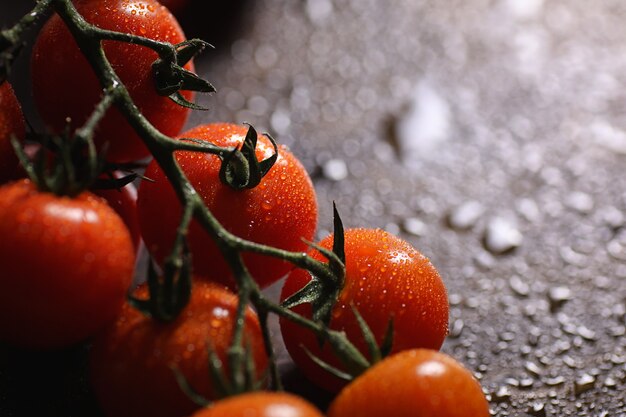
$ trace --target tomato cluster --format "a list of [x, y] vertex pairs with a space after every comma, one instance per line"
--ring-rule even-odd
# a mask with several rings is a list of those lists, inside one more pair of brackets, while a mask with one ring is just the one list
[[[131, 288], [137, 253], [145, 249], [166, 276], [184, 212], [168, 172], [154, 159], [147, 166], [137, 192], [131, 183], [120, 190], [97, 190], [62, 196], [45, 189], [46, 178], [11, 180], [24, 175], [10, 146], [11, 137], [24, 141], [25, 125], [20, 106], [8, 82], [0, 84], [0, 185], [0, 225], [0, 342], [35, 350], [60, 349], [86, 341], [89, 345], [89, 384], [105, 416], [208, 417], [224, 416], [321, 417], [315, 406], [291, 394], [260, 392], [223, 399], [243, 375], [234, 373], [244, 352], [247, 384], [268, 389], [271, 360], [268, 355], [269, 340], [264, 339], [263, 312], [253, 297], [244, 309], [230, 263], [224, 259], [225, 247], [244, 240], [271, 249], [273, 255], [249, 250], [237, 255], [254, 282], [255, 298], [264, 297], [259, 290], [285, 277], [280, 300], [287, 302], [328, 277], [314, 275], [322, 270], [334, 275], [331, 299], [318, 289], [292, 307], [277, 306], [283, 340], [295, 364], [312, 383], [337, 395], [329, 409], [329, 417], [358, 416], [488, 416], [489, 410], [480, 386], [468, 371], [450, 357], [438, 352], [447, 333], [449, 307], [444, 282], [430, 261], [407, 242], [379, 229], [335, 229], [335, 233], [312, 245], [317, 225], [317, 202], [314, 186], [302, 164], [289, 150], [249, 127], [224, 122], [201, 125], [180, 133], [189, 111], [155, 91], [151, 65], [159, 56], [148, 47], [106, 39], [101, 48], [141, 114], [160, 131], [180, 142], [226, 148], [220, 155], [188, 150], [174, 152], [175, 162], [221, 229], [211, 232], [195, 218], [183, 234], [190, 261], [192, 288], [187, 304], [171, 322], [136, 308], [140, 302], [150, 306], [156, 296], [154, 282]], [[32, 54], [33, 91], [38, 112], [53, 133], [70, 132], [82, 126], [100, 100], [103, 75], [94, 72], [62, 18], [54, 14], [41, 30]], [[182, 30], [168, 9], [155, 0], [75, 0], [73, 4], [86, 21], [98, 27], [176, 44], [186, 41]], [[129, 162], [152, 156], [122, 111], [111, 108], [97, 126], [94, 139], [99, 148], [108, 148], [108, 161]], [[225, 180], [224, 167], [230, 156], [242, 150], [254, 135], [253, 162], [274, 160], [255, 186], [238, 189]], [[346, 338], [353, 349], [373, 366], [348, 384], [338, 376], [357, 373], [325, 338], [331, 332]], [[201, 397], [215, 403], [204, 410], [194, 401]], [[320, 321], [319, 303], [332, 306]], [[306, 270], [290, 256], [311, 261]], [[81, 94], [64, 94], [69, 84]], [[243, 329], [238, 345], [232, 344], [239, 329]], [[226, 233], [234, 237], [227, 245], [221, 240]], [[173, 296], [173, 286], [159, 296]], [[182, 92], [188, 101], [194, 95]]]

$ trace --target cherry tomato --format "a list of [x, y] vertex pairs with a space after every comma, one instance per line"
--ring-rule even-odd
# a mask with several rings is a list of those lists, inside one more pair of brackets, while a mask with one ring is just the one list
[[329, 408], [328, 417], [345, 417], [349, 416], [376, 417], [387, 415], [397, 417], [489, 417], [489, 406], [479, 384], [468, 370], [450, 356], [432, 350], [416, 349], [402, 352], [387, 358], [371, 368], [351, 383], [338, 395]]
[[[130, 183], [119, 189], [101, 189], [93, 190], [94, 194], [104, 198], [107, 202], [121, 217], [129, 231], [135, 248], [138, 248], [141, 237], [139, 229], [139, 222], [136, 209], [137, 191], [135, 186]], [[121, 178], [123, 174], [115, 172], [114, 177]]]
[[[100, 100], [102, 89], [91, 67], [78, 48], [72, 36], [58, 15], [54, 15], [43, 27], [34, 46], [31, 64], [35, 104], [42, 118], [54, 131], [59, 132], [66, 128], [66, 118], [71, 118], [71, 126], [76, 129], [84, 123]], [[107, 57], [144, 116], [158, 129], [165, 134], [171, 136], [178, 134], [188, 116], [188, 109], [177, 105], [167, 97], [159, 96], [155, 90], [151, 66], [158, 57], [154, 51], [145, 47], [121, 42], [106, 41], [102, 44]], [[74, 5], [88, 22], [105, 29], [129, 33], [176, 44], [186, 40], [183, 32], [175, 19], [167, 9], [155, 0], [75, 0]], [[116, 162], [125, 162], [145, 157], [150, 154], [141, 140], [119, 111], [114, 108], [109, 110], [98, 127], [95, 140], [100, 145], [104, 142], [110, 143], [106, 159]], [[191, 100], [193, 95], [189, 92], [183, 92], [186, 99]], [[185, 68], [193, 71], [191, 62]]]
[[38, 191], [30, 180], [21, 180], [0, 187], [0, 288], [0, 339], [16, 346], [39, 349], [47, 349], [67, 346], [85, 339], [115, 318], [123, 302], [132, 278], [135, 252], [128, 232], [119, 216], [101, 199], [86, 191], [75, 198], [59, 197], [53, 194]]
[[[215, 393], [210, 380], [208, 350], [209, 346], [217, 353], [223, 363], [227, 364], [226, 352], [231, 342], [238, 299], [236, 295], [213, 283], [197, 282], [193, 289], [190, 302], [172, 323], [160, 323], [125, 304], [116, 322], [95, 339], [90, 357], [90, 379], [97, 398], [106, 416], [113, 417], [178, 417], [187, 416], [198, 408], [181, 389], [176, 381], [172, 366], [177, 367], [194, 390], [209, 399], [215, 399]], [[257, 316], [249, 307], [245, 316], [245, 342], [251, 346], [258, 376], [263, 375], [268, 363]], [[144, 297], [148, 290], [142, 286], [137, 293], [137, 297]]]
[[[367, 357], [368, 350], [351, 306], [355, 307], [365, 320], [380, 344], [383, 339], [389, 320], [393, 318], [394, 332], [392, 353], [419, 347], [434, 349], [440, 349], [447, 332], [449, 306], [445, 287], [437, 271], [428, 259], [406, 242], [380, 229], [350, 229], [345, 231], [345, 246], [346, 268], [345, 283], [332, 312], [330, 327], [337, 330], [345, 331], [349, 339]], [[310, 332], [285, 319], [281, 319], [281, 330], [285, 344], [295, 363], [312, 382], [330, 391], [337, 391], [345, 384], [315, 364], [305, 352], [304, 347], [318, 357], [338, 368], [342, 368], [327, 343], [321, 351], [317, 338]], [[286, 279], [281, 295], [283, 300], [304, 286], [310, 279], [310, 274], [303, 270], [295, 270]], [[311, 304], [303, 304], [293, 308], [297, 312], [310, 318]], [[319, 245], [328, 249], [332, 249], [333, 239], [332, 235], [320, 241]], [[315, 250], [311, 257], [321, 260], [326, 259]]]
[[19, 162], [10, 141], [13, 134], [18, 140], [23, 140], [25, 135], [25, 124], [24, 119], [20, 105], [9, 82], [5, 82], [0, 85], [0, 184], [19, 177]]
[[[216, 156], [192, 152], [177, 152], [177, 160], [187, 176], [210, 210], [226, 229], [238, 236], [252, 241], [292, 251], [306, 251], [306, 245], [301, 239], [311, 240], [316, 227], [317, 217], [316, 196], [310, 178], [298, 160], [284, 147], [280, 147], [277, 162], [256, 188], [236, 191], [219, 180], [220, 159]], [[138, 210], [142, 235], [148, 249], [160, 263], [169, 253], [181, 214], [181, 208], [172, 188], [158, 165], [153, 160], [144, 174], [155, 182], [144, 181], [139, 187]], [[234, 283], [230, 270], [210, 236], [197, 223], [192, 222], [188, 237], [195, 273], [232, 287]], [[242, 143], [248, 127], [230, 124], [207, 124], [185, 132], [181, 137], [201, 139], [225, 147], [234, 147]], [[275, 281], [292, 269], [292, 265], [284, 261], [246, 252], [243, 258], [252, 275], [261, 286], [266, 286]], [[261, 160], [270, 157], [274, 151], [266, 136], [258, 135], [257, 157]]]
[[213, 406], [198, 411], [191, 416], [193, 417], [324, 417], [313, 405], [301, 398], [292, 394], [281, 392], [254, 392], [229, 398], [216, 402]]

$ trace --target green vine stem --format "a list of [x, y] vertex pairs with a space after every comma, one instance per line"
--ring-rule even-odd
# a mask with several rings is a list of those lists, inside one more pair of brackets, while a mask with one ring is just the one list
[[[38, 15], [51, 8], [57, 13], [66, 24], [95, 73], [105, 92], [105, 96], [88, 121], [77, 133], [82, 137], [90, 137], [103, 111], [110, 105], [115, 105], [142, 139], [172, 185], [183, 207], [184, 215], [177, 233], [177, 238], [167, 262], [164, 285], [171, 289], [174, 284], [172, 276], [184, 270], [184, 256], [187, 230], [192, 217], [206, 230], [213, 239], [231, 268], [238, 287], [239, 303], [232, 343], [228, 353], [228, 359], [232, 382], [237, 387], [243, 386], [246, 372], [246, 351], [244, 343], [244, 315], [247, 307], [251, 302], [262, 319], [265, 342], [269, 349], [272, 377], [280, 385], [266, 321], [268, 313], [276, 314], [312, 331], [319, 339], [328, 342], [352, 375], [358, 375], [369, 367], [370, 363], [347, 338], [344, 333], [331, 330], [323, 323], [306, 318], [268, 299], [262, 292], [247, 270], [241, 256], [241, 252], [252, 252], [285, 260], [300, 268], [307, 270], [318, 279], [342, 285], [344, 269], [342, 260], [333, 253], [326, 254], [328, 263], [318, 261], [301, 252], [291, 252], [245, 240], [232, 234], [223, 227], [206, 206], [186, 177], [174, 156], [174, 152], [183, 150], [215, 154], [223, 159], [232, 152], [233, 148], [223, 148], [189, 138], [185, 140], [176, 140], [161, 133], [144, 117], [133, 101], [128, 91], [109, 62], [102, 47], [102, 40], [116, 40], [144, 46], [155, 50], [160, 58], [176, 62], [177, 46], [133, 35], [115, 32], [98, 28], [85, 21], [70, 0], [40, 0], [35, 9]], [[170, 320], [183, 308], [179, 305], [167, 311]]]
[[39, 0], [29, 14], [25, 14], [13, 27], [0, 31], [0, 85], [4, 82], [9, 73], [10, 68], [12, 63], [18, 54], [23, 45], [22, 39], [26, 31], [30, 29], [37, 21], [40, 18], [49, 12], [51, 4], [53, 0]]

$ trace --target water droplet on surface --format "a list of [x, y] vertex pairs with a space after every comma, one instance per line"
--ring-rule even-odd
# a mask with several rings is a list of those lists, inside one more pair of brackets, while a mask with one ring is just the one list
[[464, 322], [462, 319], [457, 319], [453, 321], [449, 331], [449, 337], [452, 338], [456, 338], [460, 337], [463, 331], [464, 327], [465, 327]]
[[582, 192], [573, 192], [567, 196], [566, 201], [566, 205], [582, 214], [587, 214], [592, 211], [594, 206], [594, 202], [592, 198], [589, 194]]
[[592, 389], [596, 381], [595, 377], [587, 373], [585, 373], [576, 379], [574, 386], [574, 392], [577, 396], [583, 393]]
[[426, 230], [426, 224], [419, 219], [415, 217], [411, 217], [404, 220], [402, 225], [403, 230], [407, 233], [416, 236], [423, 236]]
[[538, 221], [541, 217], [541, 213], [535, 201], [527, 198], [517, 201], [517, 212], [524, 218], [529, 222], [533, 222]]
[[492, 397], [493, 401], [498, 402], [496, 403], [505, 402], [509, 402], [511, 398], [512, 394], [510, 389], [506, 386], [502, 386], [498, 388], [498, 389], [493, 395]]
[[529, 377], [524, 378], [520, 379], [520, 383], [519, 387], [521, 388], [528, 389], [532, 387], [534, 383], [534, 379]]
[[325, 21], [332, 14], [333, 10], [333, 3], [329, 0], [306, 0], [306, 12], [310, 20], [314, 23], [319, 24]]
[[468, 201], [454, 209], [448, 216], [447, 220], [450, 227], [459, 230], [466, 230], [474, 226], [484, 212], [484, 207], [478, 201]]
[[565, 378], [562, 376], [558, 376], [554, 377], [546, 378], [544, 381], [546, 385], [551, 386], [559, 386], [565, 383]]
[[541, 369], [538, 365], [533, 362], [529, 361], [527, 361], [524, 366], [525, 369], [530, 373], [536, 376], [538, 376], [542, 374], [542, 370]]
[[322, 168], [322, 172], [325, 178], [334, 181], [340, 181], [348, 177], [348, 170], [345, 161], [338, 159], [331, 159], [324, 164]]
[[554, 287], [549, 289], [548, 294], [548, 299], [550, 303], [550, 308], [553, 312], [560, 308], [565, 302], [569, 301], [572, 297], [572, 293], [569, 287], [562, 286]]
[[528, 296], [530, 291], [530, 287], [526, 282], [522, 281], [520, 277], [514, 274], [509, 280], [509, 285], [513, 292], [519, 296], [524, 297]]
[[544, 4], [544, 0], [526, 0], [522, 1], [516, 0], [504, 0], [504, 4], [507, 10], [513, 15], [518, 18], [523, 19], [528, 19], [534, 17], [538, 15], [542, 12]]
[[586, 264], [587, 257], [575, 251], [569, 246], [564, 246], [559, 249], [559, 253], [562, 259], [567, 263], [571, 265], [582, 266]]
[[531, 404], [531, 405], [528, 409], [528, 414], [529, 414], [536, 417], [545, 417], [547, 414], [546, 410], [545, 403], [541, 402], [535, 402]]
[[595, 341], [597, 338], [596, 332], [584, 326], [580, 326], [576, 328], [578, 335], [589, 341]]
[[612, 151], [619, 154], [626, 154], [626, 132], [610, 124], [608, 121], [599, 119], [593, 122], [590, 127], [591, 134], [599, 145]]
[[609, 388], [615, 388], [617, 385], [617, 380], [610, 376], [606, 378], [604, 382], [604, 385]]
[[499, 254], [503, 254], [511, 251], [520, 246], [523, 240], [523, 237], [520, 231], [509, 221], [498, 217], [490, 221], [485, 232], [484, 241], [485, 248], [492, 253]]
[[395, 137], [404, 161], [408, 163], [415, 159], [430, 155], [443, 142], [447, 140], [450, 134], [452, 114], [448, 102], [428, 83], [423, 81], [414, 89], [412, 98], [405, 113], [400, 117], [395, 126]]

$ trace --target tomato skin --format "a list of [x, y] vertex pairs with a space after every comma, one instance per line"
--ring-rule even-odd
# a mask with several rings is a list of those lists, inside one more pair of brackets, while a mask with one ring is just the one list
[[17, 179], [20, 175], [19, 166], [19, 162], [10, 141], [13, 134], [18, 140], [23, 140], [25, 136], [25, 122], [20, 105], [11, 86], [7, 81], [0, 85], [0, 184], [6, 183], [10, 180]]
[[[191, 183], [217, 219], [227, 230], [242, 238], [292, 251], [305, 251], [307, 246], [301, 239], [312, 239], [317, 223], [317, 207], [315, 191], [308, 175], [297, 159], [284, 147], [279, 147], [279, 156], [277, 162], [257, 187], [247, 190], [237, 191], [219, 181], [220, 160], [217, 156], [191, 152], [177, 152], [177, 160]], [[154, 160], [146, 169], [145, 176], [155, 182], [144, 181], [139, 187], [138, 208], [142, 236], [149, 250], [159, 263], [169, 254], [181, 214], [180, 204], [171, 186]], [[210, 237], [195, 220], [190, 227], [188, 239], [193, 261], [194, 273], [232, 287], [234, 283], [230, 269]], [[181, 137], [205, 140], [220, 146], [237, 146], [243, 141], [248, 127], [238, 125], [222, 123], [199, 126], [182, 134]], [[288, 262], [251, 253], [244, 253], [243, 258], [251, 274], [260, 286], [265, 287], [281, 277], [294, 267]], [[273, 149], [267, 137], [258, 135], [257, 158], [265, 159], [273, 154]]]
[[[346, 332], [349, 340], [357, 346], [362, 353], [368, 356], [367, 347], [350, 305], [354, 305], [365, 320], [380, 344], [383, 338], [390, 318], [394, 320], [394, 335], [392, 353], [414, 348], [440, 349], [447, 332], [449, 307], [445, 287], [437, 271], [428, 259], [406, 242], [380, 229], [347, 229], [345, 233], [346, 274], [344, 287], [333, 310], [330, 324], [331, 328]], [[281, 331], [287, 348], [295, 363], [312, 382], [329, 391], [336, 392], [345, 384], [316, 365], [305, 352], [303, 346], [316, 356], [337, 367], [343, 368], [327, 344], [320, 350], [317, 338], [310, 332], [281, 317]], [[282, 301], [304, 286], [310, 279], [309, 273], [303, 270], [294, 270], [286, 279], [281, 294]], [[296, 306], [293, 310], [307, 317], [311, 316], [310, 304]], [[332, 234], [318, 244], [327, 249], [332, 249], [333, 239]], [[318, 251], [312, 251], [312, 257], [319, 260], [325, 259]]]
[[[238, 301], [236, 295], [214, 283], [196, 282], [189, 303], [174, 322], [168, 324], [160, 323], [144, 315], [126, 303], [116, 322], [95, 339], [90, 356], [90, 380], [97, 398], [105, 415], [111, 417], [168, 417], [187, 416], [199, 408], [183, 392], [179, 387], [170, 366], [175, 365], [183, 374], [194, 389], [206, 398], [215, 399], [209, 373], [208, 345], [209, 341], [223, 363], [227, 363], [226, 351], [230, 345]], [[262, 375], [267, 367], [267, 360], [258, 319], [253, 310], [249, 307], [245, 316], [245, 341], [251, 345], [258, 375]], [[146, 287], [141, 287], [136, 295], [143, 299], [147, 293]]]
[[99, 198], [86, 191], [75, 198], [59, 197], [49, 193], [39, 192], [29, 179], [6, 184], [0, 190], [0, 287], [0, 339], [13, 345], [33, 349], [50, 349], [68, 346], [85, 339], [113, 320], [121, 307], [132, 278], [135, 252], [128, 232], [119, 216]]
[[352, 382], [335, 398], [327, 413], [328, 417], [344, 417], [348, 416], [375, 417], [386, 415], [397, 417], [486, 417], [490, 416], [489, 407], [480, 385], [474, 378], [470, 372], [454, 359], [442, 353], [425, 349], [416, 349], [402, 352], [387, 358], [371, 368]]
[[303, 417], [324, 417], [313, 405], [301, 398], [292, 394], [281, 392], [254, 392], [252, 393], [244, 394], [218, 401], [208, 408], [203, 409], [196, 412], [190, 417]]
[[[61, 132], [66, 127], [66, 118], [70, 116], [73, 129], [79, 127], [84, 123], [100, 100], [102, 89], [91, 67], [78, 48], [72, 36], [59, 16], [55, 14], [43, 27], [33, 49], [31, 66], [35, 104], [43, 120], [56, 132]], [[157, 95], [150, 66], [159, 56], [149, 48], [121, 42], [105, 41], [103, 45], [106, 55], [136, 104], [146, 118], [161, 132], [170, 136], [178, 134], [186, 120], [189, 110], [176, 104], [168, 98]], [[186, 39], [177, 21], [166, 8], [154, 0], [75, 0], [74, 5], [87, 21], [101, 28], [138, 35], [153, 39], [178, 44]], [[149, 152], [139, 137], [116, 108], [111, 108], [97, 128], [95, 140], [100, 146], [106, 141], [110, 142], [107, 159], [114, 162], [127, 162], [148, 156]], [[186, 99], [193, 100], [192, 92], [183, 92]], [[193, 64], [189, 63], [185, 68], [193, 71]]]

